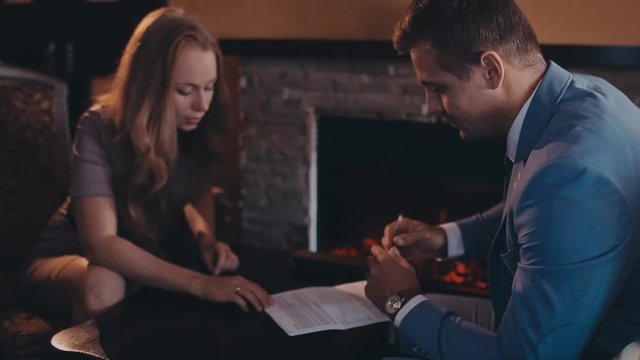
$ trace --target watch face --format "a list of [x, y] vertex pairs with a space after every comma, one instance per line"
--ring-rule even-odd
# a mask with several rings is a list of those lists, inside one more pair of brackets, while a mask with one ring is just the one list
[[391, 296], [390, 296], [385, 303], [385, 311], [390, 315], [394, 314], [399, 311], [402, 305], [402, 301], [400, 297], [396, 294], [395, 294]]

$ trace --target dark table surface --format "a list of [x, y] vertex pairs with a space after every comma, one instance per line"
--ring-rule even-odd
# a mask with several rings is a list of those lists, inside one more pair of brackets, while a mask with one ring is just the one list
[[[326, 331], [290, 337], [264, 312], [244, 313], [234, 304], [216, 304], [199, 300], [187, 295], [145, 288], [129, 296], [122, 302], [100, 316], [96, 320], [100, 333], [100, 342], [110, 359], [252, 359], [379, 359], [384, 356], [397, 355], [397, 349], [389, 344], [389, 323], [381, 323], [345, 330]], [[246, 248], [235, 249], [241, 260], [240, 274], [260, 284], [271, 294], [300, 287], [317, 285], [297, 273], [290, 253]]]

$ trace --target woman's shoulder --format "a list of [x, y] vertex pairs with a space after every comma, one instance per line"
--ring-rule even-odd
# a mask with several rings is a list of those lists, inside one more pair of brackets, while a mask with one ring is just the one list
[[104, 108], [100, 105], [94, 105], [84, 112], [78, 121], [77, 126], [77, 130], [82, 131], [97, 132], [103, 134], [109, 133], [112, 128], [113, 130], [113, 122], [106, 116], [106, 112]]

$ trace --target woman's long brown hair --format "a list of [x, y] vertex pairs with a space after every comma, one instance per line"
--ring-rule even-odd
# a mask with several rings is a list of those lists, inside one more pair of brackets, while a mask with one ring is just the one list
[[[157, 224], [162, 223], [166, 215], [168, 194], [174, 193], [176, 189], [167, 189], [179, 154], [177, 121], [172, 99], [172, 72], [179, 56], [186, 46], [198, 46], [205, 50], [212, 50], [216, 53], [218, 79], [215, 84], [214, 95], [209, 111], [190, 139], [190, 147], [199, 161], [198, 166], [202, 175], [200, 185], [209, 181], [212, 171], [214, 150], [212, 137], [214, 130], [226, 121], [226, 91], [223, 80], [222, 57], [217, 42], [200, 23], [179, 8], [166, 7], [151, 12], [138, 24], [123, 53], [117, 69], [110, 93], [100, 100], [106, 118], [114, 123], [113, 146], [111, 153], [112, 179], [119, 218], [127, 228], [146, 239], [153, 240], [157, 238]], [[204, 190], [203, 186], [195, 186], [200, 190]]]

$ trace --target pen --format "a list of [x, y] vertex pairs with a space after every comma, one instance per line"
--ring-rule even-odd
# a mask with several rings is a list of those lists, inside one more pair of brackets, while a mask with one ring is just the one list
[[[397, 233], [398, 223], [404, 220], [403, 212], [401, 211], [399, 211], [397, 216], [396, 223], [396, 232], [394, 233]], [[391, 244], [390, 245], [391, 247], [395, 246], [391, 238], [390, 240]], [[394, 234], [394, 238], [395, 236], [397, 234]]]
[[399, 222], [403, 221], [404, 217], [403, 213], [404, 212], [400, 211], [397, 216], [396, 223], [396, 228], [397, 230], [398, 224]]

